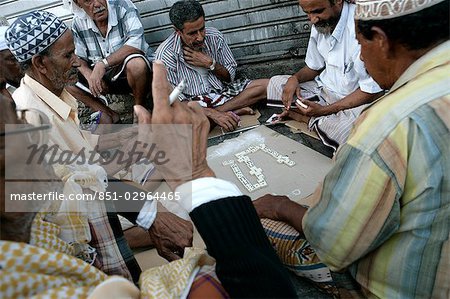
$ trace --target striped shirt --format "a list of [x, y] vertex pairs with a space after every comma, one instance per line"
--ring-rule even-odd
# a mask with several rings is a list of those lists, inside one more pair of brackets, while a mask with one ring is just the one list
[[338, 150], [335, 165], [314, 194], [314, 203], [303, 219], [304, 233], [322, 261], [335, 271], [347, 267], [358, 282], [371, 297], [390, 298], [448, 298], [450, 271], [450, 145], [450, 91], [448, 87], [450, 83], [450, 40], [427, 53], [408, 68], [398, 80], [388, 94], [374, 103], [359, 118], [347, 143]]
[[[188, 98], [199, 95], [204, 95], [213, 92], [219, 93], [224, 88], [224, 84], [215, 76], [213, 72], [208, 71], [208, 82], [204, 82], [202, 75], [192, 66], [185, 62], [182, 47], [182, 41], [179, 35], [174, 32], [157, 48], [155, 55], [155, 59], [163, 61], [167, 69], [169, 82], [174, 86], [178, 85], [183, 79], [187, 85], [184, 90], [182, 98]], [[204, 53], [215, 59], [217, 63], [225, 67], [228, 71], [232, 82], [235, 77], [237, 64], [230, 49], [225, 40], [221, 32], [214, 28], [210, 27], [206, 27], [205, 44]]]
[[108, 0], [108, 28], [106, 37], [103, 37], [100, 31], [92, 19], [75, 16], [73, 20], [72, 29], [74, 36], [75, 48], [76, 46], [75, 54], [90, 63], [94, 63], [106, 57], [115, 52], [125, 45], [133, 47], [140, 50], [152, 61], [153, 52], [145, 40], [144, 35], [144, 30], [136, 6], [129, 0]]

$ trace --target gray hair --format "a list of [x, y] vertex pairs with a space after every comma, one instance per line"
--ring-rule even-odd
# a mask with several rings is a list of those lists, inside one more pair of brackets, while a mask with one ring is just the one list
[[174, 3], [170, 10], [169, 15], [171, 21], [174, 26], [179, 30], [183, 30], [184, 27], [184, 23], [189, 22], [193, 22], [201, 17], [205, 17], [204, 11], [201, 5], [198, 1], [192, 0], [182, 0]]

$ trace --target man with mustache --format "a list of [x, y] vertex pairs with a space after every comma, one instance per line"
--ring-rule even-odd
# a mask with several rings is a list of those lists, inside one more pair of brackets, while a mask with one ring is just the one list
[[253, 80], [235, 80], [236, 69], [237, 65], [232, 53], [221, 32], [214, 28], [205, 26], [205, 14], [201, 4], [196, 1], [177, 1], [170, 9], [169, 15], [175, 30], [158, 48], [155, 55], [157, 59], [163, 61], [167, 68], [169, 81], [174, 88], [183, 80], [186, 86], [181, 96], [181, 100], [197, 100], [212, 123], [217, 124], [226, 131], [233, 131], [238, 126], [239, 118], [236, 114], [252, 112], [243, 108], [249, 106], [266, 97], [267, 79]]
[[[306, 65], [296, 73], [291, 76], [276, 76], [271, 78], [267, 91], [268, 100], [282, 100], [286, 110], [280, 116], [288, 116], [297, 120], [309, 123], [309, 127], [317, 132], [323, 142], [336, 150], [339, 145], [345, 143], [353, 123], [367, 103], [371, 102], [380, 95], [381, 89], [367, 73], [363, 63], [359, 58], [360, 49], [355, 36], [355, 28], [353, 19], [355, 4], [349, 3], [342, 0], [299, 0], [299, 4], [313, 25], [312, 27], [305, 60]], [[314, 95], [318, 95], [317, 102], [304, 99]], [[291, 105], [297, 98], [301, 100], [301, 104]]]
[[[115, 0], [111, 1], [101, 0], [75, 0], [73, 1], [65, 1], [65, 5], [73, 12], [74, 16], [72, 27], [76, 47], [75, 54], [80, 57], [80, 64], [78, 68], [81, 74], [80, 82], [88, 85], [90, 91], [96, 97], [107, 94], [124, 94], [132, 92], [135, 103], [149, 107], [151, 103], [151, 94], [150, 90], [151, 80], [151, 63], [153, 52], [145, 40], [143, 27], [136, 7], [130, 0]], [[74, 86], [68, 89], [75, 97], [83, 96], [83, 92]]]

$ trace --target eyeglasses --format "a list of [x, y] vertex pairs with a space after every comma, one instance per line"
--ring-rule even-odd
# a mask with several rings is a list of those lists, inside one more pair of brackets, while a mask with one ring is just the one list
[[10, 124], [5, 124], [5, 131], [0, 132], [0, 136], [7, 136], [21, 134], [27, 133], [29, 141], [42, 144], [47, 142], [48, 138], [45, 131], [50, 129], [51, 125], [49, 119], [45, 114], [38, 110], [29, 108], [31, 109], [16, 109], [18, 123]]

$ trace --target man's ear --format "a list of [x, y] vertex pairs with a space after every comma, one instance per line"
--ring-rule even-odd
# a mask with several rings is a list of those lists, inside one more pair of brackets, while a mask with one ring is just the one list
[[371, 29], [373, 33], [373, 35], [372, 42], [376, 44], [378, 46], [377, 47], [385, 58], [391, 58], [394, 54], [392, 44], [389, 40], [385, 32], [380, 28], [374, 25]]
[[46, 58], [46, 57], [42, 55], [37, 54], [32, 57], [32, 64], [36, 70], [40, 73], [45, 74], [47, 73], [47, 66], [46, 66], [44, 61]]
[[177, 27], [173, 25], [174, 26], [172, 26], [176, 33], [176, 34], [181, 35], [182, 33], [182, 31], [177, 28]]

